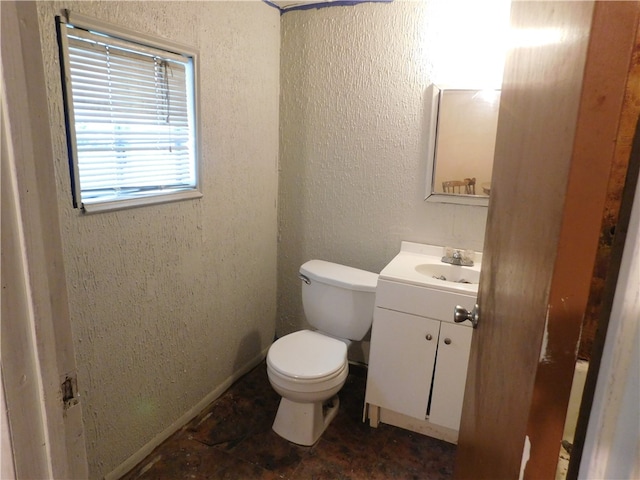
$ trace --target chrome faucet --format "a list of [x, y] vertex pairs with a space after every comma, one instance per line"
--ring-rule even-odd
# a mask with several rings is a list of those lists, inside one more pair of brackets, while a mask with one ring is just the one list
[[462, 254], [464, 253], [457, 249], [448, 249], [447, 247], [445, 255], [441, 260], [443, 263], [447, 263], [458, 266], [473, 266], [474, 264], [473, 260], [468, 256]]

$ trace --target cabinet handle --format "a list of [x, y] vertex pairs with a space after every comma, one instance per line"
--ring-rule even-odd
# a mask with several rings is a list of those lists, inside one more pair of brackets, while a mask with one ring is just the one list
[[446, 338], [445, 337], [444, 342], [446, 345], [450, 345], [452, 341], [451, 340], [450, 338]]
[[433, 337], [432, 336], [431, 334], [427, 334], [425, 338], [426, 338], [427, 341], [431, 341]]

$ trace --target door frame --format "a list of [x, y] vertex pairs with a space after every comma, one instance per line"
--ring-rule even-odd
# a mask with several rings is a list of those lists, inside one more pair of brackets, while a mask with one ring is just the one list
[[574, 446], [571, 456], [567, 478], [638, 478], [640, 474], [640, 458], [637, 444], [640, 425], [631, 419], [638, 419], [638, 405], [640, 401], [640, 373], [637, 368], [640, 363], [640, 261], [640, 121], [636, 126], [632, 153], [626, 178], [611, 256], [611, 262], [601, 308], [601, 313], [581, 405]]
[[[1, 131], [2, 165], [1, 210], [2, 260], [0, 267], [2, 287], [1, 306], [2, 378], [10, 432], [13, 462], [16, 478], [88, 478], [88, 472], [81, 405], [77, 393], [77, 377], [64, 268], [49, 120], [46, 109], [47, 99], [36, 2], [12, 1], [2, 3], [1, 29], [2, 123]], [[63, 383], [68, 387], [63, 396]]]

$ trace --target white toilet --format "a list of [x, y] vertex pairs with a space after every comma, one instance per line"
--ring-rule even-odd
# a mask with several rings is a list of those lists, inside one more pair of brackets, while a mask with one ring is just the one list
[[345, 383], [348, 373], [347, 348], [351, 340], [361, 341], [371, 328], [378, 274], [320, 260], [310, 260], [300, 267], [300, 277], [302, 281], [302, 301], [307, 322], [318, 330], [301, 330], [282, 337], [272, 344], [267, 355], [267, 371], [270, 383], [276, 392], [282, 396], [272, 429], [282, 437], [294, 443], [309, 446], [316, 442], [337, 413], [339, 402], [337, 394]]

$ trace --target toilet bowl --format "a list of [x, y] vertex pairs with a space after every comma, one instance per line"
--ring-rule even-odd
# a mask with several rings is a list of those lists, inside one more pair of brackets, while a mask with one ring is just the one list
[[282, 397], [273, 426], [274, 431], [291, 442], [302, 445], [313, 445], [337, 413], [339, 402], [336, 395], [345, 383], [348, 373], [347, 350], [345, 343], [310, 330], [302, 330], [283, 337], [271, 347], [267, 359], [267, 370], [269, 381], [276, 392]]
[[319, 330], [301, 330], [280, 338], [270, 347], [267, 357], [267, 370], [269, 381], [276, 392], [282, 396], [272, 429], [282, 437], [294, 443], [308, 446], [314, 444], [337, 414], [339, 405], [338, 393], [344, 384], [348, 375], [347, 349], [352, 340], [362, 340], [371, 326], [378, 274], [319, 260], [312, 260], [300, 267], [300, 277], [303, 281], [302, 286], [303, 306], [308, 322]]

